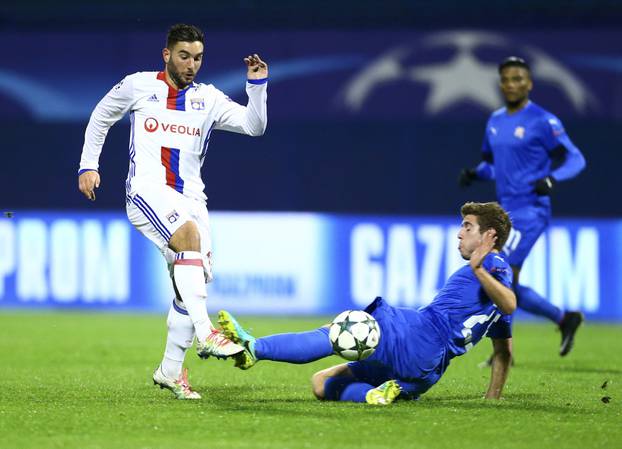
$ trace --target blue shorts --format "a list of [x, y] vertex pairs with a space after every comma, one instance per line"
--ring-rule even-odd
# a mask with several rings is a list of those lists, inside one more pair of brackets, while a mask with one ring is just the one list
[[541, 207], [527, 206], [514, 210], [508, 211], [512, 224], [512, 229], [508, 238], [503, 248], [503, 252], [506, 254], [509, 265], [512, 266], [521, 267], [535, 243], [548, 226], [550, 218], [550, 209]]
[[392, 307], [379, 297], [365, 309], [377, 320], [380, 327], [381, 333], [379, 344], [374, 353], [366, 360], [347, 364], [356, 380], [378, 386], [386, 381], [391, 379], [398, 380], [405, 394], [412, 397], [417, 397], [426, 391], [438, 381], [446, 369], [449, 362], [445, 349], [445, 345], [437, 331], [423, 314], [414, 309]]

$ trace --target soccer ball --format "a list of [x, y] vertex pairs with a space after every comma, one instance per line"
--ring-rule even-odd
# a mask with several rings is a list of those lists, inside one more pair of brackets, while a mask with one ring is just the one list
[[334, 352], [343, 358], [350, 361], [357, 361], [365, 359], [371, 355], [375, 350], [380, 338], [380, 329], [375, 319], [370, 315], [363, 311], [354, 310], [343, 311], [332, 322], [329, 329], [329, 336]]

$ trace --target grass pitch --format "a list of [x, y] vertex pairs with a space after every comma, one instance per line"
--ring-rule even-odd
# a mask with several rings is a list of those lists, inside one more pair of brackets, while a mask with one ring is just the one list
[[[503, 401], [490, 402], [482, 399], [490, 373], [476, 366], [489, 355], [490, 344], [485, 340], [465, 356], [454, 360], [442, 380], [418, 401], [403, 401], [384, 408], [360, 404], [319, 402], [312, 397], [308, 381], [314, 371], [341, 362], [336, 356], [304, 366], [261, 362], [246, 373], [232, 367], [233, 361], [199, 360], [192, 349], [187, 358], [191, 382], [205, 397], [200, 402], [176, 401], [169, 392], [152, 386], [151, 376], [162, 355], [165, 333], [165, 316], [65, 313], [4, 312], [0, 312], [0, 445], [1, 449], [94, 448], [164, 448], [168, 449], [223, 448], [360, 448], [617, 448], [622, 444], [622, 355], [617, 344], [622, 341], [622, 326], [587, 323], [579, 332], [574, 351], [564, 360], [557, 355], [559, 335], [550, 324], [516, 324], [514, 341], [517, 364], [511, 372]], [[309, 329], [325, 323], [326, 319], [242, 317], [242, 323], [252, 328], [256, 335]]]

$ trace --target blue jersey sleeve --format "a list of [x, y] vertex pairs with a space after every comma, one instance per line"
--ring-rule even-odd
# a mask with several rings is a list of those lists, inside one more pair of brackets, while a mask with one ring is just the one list
[[505, 286], [511, 289], [512, 287], [512, 282], [513, 274], [511, 268], [508, 263], [502, 255], [497, 253], [490, 253], [485, 257], [483, 264], [484, 267], [491, 275]]
[[489, 327], [486, 336], [490, 338], [497, 339], [506, 339], [512, 337], [512, 330], [511, 326], [512, 322], [512, 315], [501, 315], [501, 317]]
[[551, 174], [555, 180], [560, 181], [566, 180], [575, 177], [578, 173], [582, 171], [586, 164], [584, 157], [579, 149], [572, 142], [566, 132], [560, 120], [554, 115], [549, 113], [546, 117], [545, 129], [543, 134], [545, 147], [549, 153], [562, 146], [565, 150], [564, 159], [560, 166], [555, 169]]
[[[505, 286], [511, 289], [512, 287], [513, 274], [510, 266], [502, 255], [495, 253], [491, 253], [485, 257], [483, 265], [484, 267], [491, 275]], [[512, 315], [501, 315], [501, 317], [490, 325], [486, 334], [489, 338], [496, 338], [503, 339], [511, 337], [511, 331]]]

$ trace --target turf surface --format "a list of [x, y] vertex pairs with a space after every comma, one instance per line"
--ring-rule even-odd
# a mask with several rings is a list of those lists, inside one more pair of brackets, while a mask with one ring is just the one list
[[[232, 361], [199, 360], [192, 349], [187, 358], [191, 383], [205, 398], [197, 402], [174, 401], [168, 391], [153, 387], [150, 374], [160, 360], [165, 338], [164, 317], [104, 314], [4, 312], [0, 313], [0, 445], [1, 449], [56, 448], [156, 448], [179, 449], [204, 448], [363, 448], [617, 448], [622, 444], [622, 354], [616, 344], [622, 342], [622, 326], [589, 323], [580, 330], [575, 349], [565, 360], [557, 356], [559, 337], [551, 325], [516, 323], [514, 344], [517, 363], [511, 373], [503, 401], [488, 402], [481, 398], [488, 381], [488, 371], [476, 367], [489, 354], [490, 346], [485, 340], [464, 357], [454, 360], [442, 380], [418, 401], [400, 402], [384, 408], [360, 404], [319, 402], [311, 396], [308, 379], [314, 371], [341, 362], [336, 356], [308, 365], [291, 365], [263, 362], [246, 372], [232, 368]], [[323, 323], [325, 319], [241, 317], [256, 335], [313, 328]]]

